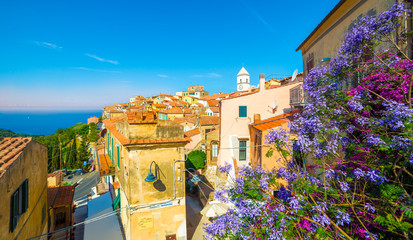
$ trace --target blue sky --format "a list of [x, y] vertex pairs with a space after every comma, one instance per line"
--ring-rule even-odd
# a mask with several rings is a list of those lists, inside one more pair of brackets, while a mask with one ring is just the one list
[[236, 91], [236, 75], [243, 65], [251, 75], [251, 83], [257, 85], [259, 73], [278, 77], [290, 76], [295, 69], [302, 71], [301, 52], [294, 52], [299, 45], [338, 2], [338, 0], [254, 1], [250, 0], [168, 1], [108, 1], [104, 0], [94, 1], [23, 1], [16, 0], [0, 2], [0, 82], [0, 110], [53, 110], [98, 109], [110, 104], [128, 101], [129, 97], [136, 95], [148, 96], [161, 93], [174, 93], [194, 84], [202, 84], [211, 93]]

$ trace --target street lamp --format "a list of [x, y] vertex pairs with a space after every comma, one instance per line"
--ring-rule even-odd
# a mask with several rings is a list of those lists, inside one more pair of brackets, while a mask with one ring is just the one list
[[[150, 166], [150, 170], [146, 178], [145, 179], [146, 182], [153, 182], [157, 180], [157, 164], [153, 161], [152, 161]], [[152, 170], [152, 164], [155, 164], [155, 175], [153, 174], [151, 168]]]

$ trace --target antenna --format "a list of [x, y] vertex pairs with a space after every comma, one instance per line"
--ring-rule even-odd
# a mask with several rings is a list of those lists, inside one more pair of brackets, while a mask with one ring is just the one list
[[292, 76], [291, 82], [295, 80], [297, 76], [298, 72], [298, 68], [297, 70], [296, 68]]

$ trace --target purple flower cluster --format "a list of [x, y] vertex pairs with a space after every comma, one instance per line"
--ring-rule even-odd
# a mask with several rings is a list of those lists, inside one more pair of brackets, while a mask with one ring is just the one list
[[350, 218], [350, 214], [346, 212], [343, 213], [342, 211], [338, 210], [337, 213], [336, 217], [337, 219], [337, 224], [343, 226], [344, 226], [344, 222], [346, 224], [350, 224], [351, 220]]
[[391, 141], [393, 142], [389, 145], [391, 148], [403, 150], [407, 150], [412, 148], [412, 142], [409, 138], [398, 136], [393, 136]]
[[377, 135], [367, 135], [367, 137], [365, 139], [366, 144], [370, 146], [377, 147], [386, 146], [386, 144], [379, 136], [379, 135], [375, 134]]
[[232, 169], [232, 165], [228, 164], [227, 164], [223, 166], [218, 166], [218, 171], [222, 173], [230, 173], [228, 172]]
[[413, 115], [413, 109], [410, 108], [406, 105], [405, 104], [394, 101], [389, 101], [391, 102], [383, 102], [383, 106], [384, 106], [386, 110], [384, 114], [384, 118], [382, 121], [387, 124], [394, 130], [405, 127], [404, 121], [412, 121]]
[[340, 187], [343, 192], [345, 192], [349, 191], [350, 188], [348, 183], [346, 182], [338, 181]]
[[365, 172], [359, 168], [356, 168], [354, 171], [354, 175], [356, 179], [360, 179], [364, 177], [365, 176]]
[[387, 178], [385, 176], [381, 176], [381, 175], [380, 171], [372, 169], [367, 172], [366, 173], [365, 178], [376, 184], [385, 183], [383, 182], [388, 182]]
[[289, 201], [288, 200], [291, 196], [291, 192], [288, 190], [283, 186], [281, 186], [277, 194], [277, 197], [285, 201]]
[[368, 203], [365, 203], [364, 207], [370, 212], [373, 213], [375, 212], [375, 207]]

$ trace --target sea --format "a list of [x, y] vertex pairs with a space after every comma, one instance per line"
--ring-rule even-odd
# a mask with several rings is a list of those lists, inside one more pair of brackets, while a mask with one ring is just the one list
[[95, 111], [82, 111], [42, 112], [0, 112], [0, 128], [10, 130], [18, 134], [41, 135], [47, 135], [54, 134], [58, 128], [62, 128], [62, 129], [71, 127], [77, 123], [87, 123], [87, 118], [94, 116], [98, 117], [102, 115], [102, 111], [96, 110]]

